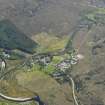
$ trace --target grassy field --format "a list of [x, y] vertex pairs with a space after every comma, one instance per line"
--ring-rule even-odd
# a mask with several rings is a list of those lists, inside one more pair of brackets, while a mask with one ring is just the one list
[[32, 39], [38, 43], [41, 47], [37, 49], [41, 52], [46, 51], [44, 52], [49, 51], [54, 51], [59, 49], [63, 49], [67, 43], [69, 39], [69, 36], [56, 37], [55, 35], [42, 32], [43, 33], [40, 33], [32, 37]]
[[[48, 103], [50, 105], [57, 105], [58, 102], [58, 105], [62, 103], [64, 104], [65, 102], [68, 105], [69, 105], [69, 102], [67, 102], [64, 94], [63, 93], [64, 89], [63, 91], [62, 89], [58, 83], [52, 78], [44, 73], [39, 71], [32, 71], [24, 73], [21, 72], [16, 75], [16, 80], [17, 78], [18, 85], [29, 89], [30, 90], [34, 92], [37, 92], [45, 103]], [[67, 89], [66, 92], [69, 91], [71, 92], [71, 90]]]
[[94, 23], [98, 23], [105, 24], [105, 8], [97, 8], [95, 9], [94, 9], [85, 13], [84, 15], [86, 19], [87, 19], [94, 22]]

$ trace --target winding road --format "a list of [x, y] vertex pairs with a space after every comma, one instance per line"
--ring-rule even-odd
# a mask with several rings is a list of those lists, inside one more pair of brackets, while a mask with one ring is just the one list
[[[46, 55], [55, 56], [64, 54], [69, 51], [69, 50], [73, 48], [72, 43], [73, 40], [76, 34], [76, 33], [81, 29], [77, 27], [74, 31], [73, 29], [73, 32], [70, 33], [70, 39], [67, 44], [63, 50], [59, 50], [54, 52], [41, 53], [35, 54], [25, 59], [24, 63], [21, 65], [20, 64], [15, 67], [14, 67], [10, 69], [5, 73], [3, 75], [2, 74], [0, 78], [1, 80], [4, 76], [5, 78], [5, 74], [6, 75], [12, 71], [13, 71], [17, 68], [23, 67], [28, 60], [33, 57], [42, 55]], [[21, 102], [34, 101], [32, 100], [37, 101], [39, 103], [39, 105], [45, 105], [40, 99], [39, 97], [38, 100], [37, 99], [35, 100], [36, 99], [34, 98], [38, 96], [32, 97], [26, 98], [15, 98], [7, 96], [1, 93], [0, 92], [0, 97], [6, 100], [17, 102]], [[67, 75], [67, 76], [71, 82], [72, 86], [73, 99], [76, 105], [79, 105], [75, 94], [75, 84], [73, 78], [71, 76]], [[2, 61], [1, 65], [2, 63], [1, 68], [2, 70], [6, 69], [6, 65], [5, 61], [2, 60]]]
[[[36, 92], [36, 96], [35, 97], [23, 98], [16, 98], [10, 97], [5, 95], [0, 92], [0, 97], [3, 99], [14, 102], [24, 102], [31, 101], [35, 101], [40, 105], [45, 105], [40, 99], [40, 98]], [[2, 58], [1, 60], [1, 69], [2, 71], [6, 69], [6, 63]]]
[[[13, 98], [13, 97], [10, 97], [3, 94], [2, 93], [0, 93], [0, 97], [2, 98], [9, 101], [12, 101], [12, 102], [27, 102], [27, 101], [37, 101], [39, 103], [39, 105], [46, 105], [39, 99], [38, 101], [37, 100], [35, 100], [35, 97], [37, 97], [36, 95], [35, 97], [29, 97], [29, 98]], [[75, 94], [75, 84], [73, 78], [71, 76], [67, 75], [68, 78], [69, 78], [70, 81], [71, 81], [71, 84], [72, 84], [72, 94], [73, 94], [73, 99], [76, 105], [79, 105]], [[3, 69], [6, 69], [6, 68], [4, 68], [4, 63], [5, 61], [2, 61], [2, 63], [1, 63], [2, 65], [1, 66]], [[4, 75], [2, 77], [3, 77]], [[5, 64], [6, 65], [6, 64]], [[6, 66], [5, 66], [6, 67]], [[7, 73], [6, 73], [7, 74]]]
[[[10, 68], [7, 72], [2, 75], [1, 75], [0, 79], [2, 79], [2, 78], [6, 76], [4, 75], [6, 75], [12, 71], [13, 71], [17, 68], [20, 68], [24, 66], [27, 61], [31, 58], [37, 56], [35, 57], [42, 55], [48, 55], [53, 56], [62, 55], [66, 53], [67, 51], [68, 53], [68, 50], [72, 48], [72, 44], [71, 39], [73, 40], [73, 39], [75, 35], [79, 30], [80, 29], [75, 29], [77, 30], [73, 31], [69, 41], [67, 45], [68, 46], [64, 46], [66, 47], [62, 50], [60, 50], [53, 52], [41, 53], [35, 54], [25, 59], [24, 63], [20, 65], [20, 64], [15, 67]], [[7, 96], [1, 93], [0, 92], [0, 97], [6, 100], [16, 102], [23, 102], [32, 101], [36, 101], [40, 104], [38, 105], [46, 105], [39, 99], [40, 100], [35, 100], [35, 97], [23, 98], [15, 98]], [[76, 100], [75, 89], [75, 84], [73, 78], [69, 76], [69, 80], [70, 80], [72, 85], [73, 99], [76, 105], [79, 105], [77, 99]], [[2, 60], [2, 61], [1, 65], [2, 63], [1, 67], [3, 68], [1, 68], [2, 70], [6, 69], [6, 68], [5, 64], [6, 65], [5, 61]]]
[[34, 99], [32, 98], [15, 98], [7, 96], [1, 93], [0, 92], [0, 97], [4, 99], [9, 101], [20, 102], [32, 101]]
[[68, 75], [67, 76], [71, 82], [72, 86], [72, 92], [73, 98], [75, 105], [79, 105], [79, 102], [78, 104], [77, 98], [75, 92], [75, 83], [72, 77]]

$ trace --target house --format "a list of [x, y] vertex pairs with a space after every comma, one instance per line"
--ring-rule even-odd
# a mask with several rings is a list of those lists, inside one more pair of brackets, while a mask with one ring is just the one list
[[58, 71], [51, 74], [51, 76], [57, 80], [59, 79], [63, 79], [63, 78], [66, 74], [65, 73], [61, 71]]
[[62, 61], [58, 64], [56, 66], [58, 69], [64, 72], [66, 72], [64, 71], [70, 68], [71, 68], [70, 60], [65, 60], [63, 61]]
[[10, 55], [4, 52], [2, 52], [3, 57], [8, 58], [10, 58]]
[[40, 55], [38, 56], [34, 58], [33, 58], [36, 63], [39, 63], [44, 65], [48, 65], [52, 60], [52, 56], [48, 55]]
[[74, 65], [78, 63], [78, 59], [74, 57], [70, 60], [71, 65]]

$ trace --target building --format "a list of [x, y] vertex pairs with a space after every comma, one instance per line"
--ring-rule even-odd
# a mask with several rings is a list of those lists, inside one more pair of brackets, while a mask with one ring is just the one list
[[65, 61], [61, 61], [59, 64], [58, 63], [56, 67], [60, 70], [64, 72], [66, 72], [64, 71], [70, 68], [71, 68], [70, 60], [63, 60]]

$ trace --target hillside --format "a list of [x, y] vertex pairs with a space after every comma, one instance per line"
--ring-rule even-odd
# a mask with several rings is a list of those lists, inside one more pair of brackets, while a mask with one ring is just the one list
[[71, 30], [72, 32], [73, 27], [77, 25], [77, 21], [78, 21], [80, 17], [79, 16], [80, 12], [85, 9], [91, 9], [91, 6], [88, 6], [88, 1], [86, 0], [4, 0], [6, 1], [0, 0], [0, 15], [1, 13], [0, 19], [7, 19], [7, 18], [13, 22], [16, 26], [29, 36], [32, 36], [41, 32], [55, 33], [53, 34], [56, 35], [66, 35], [70, 33]]
[[17, 28], [13, 23], [10, 22], [12, 21], [6, 20], [2, 20], [4, 21], [0, 21], [0, 48], [7, 49], [7, 50], [11, 50], [16, 49], [21, 50], [25, 52], [32, 53], [34, 53], [36, 46], [37, 48], [37, 43], [33, 41], [23, 33], [19, 30]]
[[[0, 62], [0, 77], [5, 77], [0, 79], [0, 92], [8, 96], [20, 98], [36, 96], [36, 92], [47, 105], [105, 105], [105, 0], [0, 0], [0, 47], [6, 49], [8, 53], [8, 51], [13, 50], [11, 59], [3, 59], [7, 62], [6, 68], [2, 69], [2, 62]], [[8, 101], [0, 98], [0, 105], [38, 105], [34, 101], [22, 103]], [[17, 56], [19, 55], [25, 55], [24, 52], [32, 53], [25, 56]], [[77, 103], [75, 102], [74, 93], [76, 97]]]

